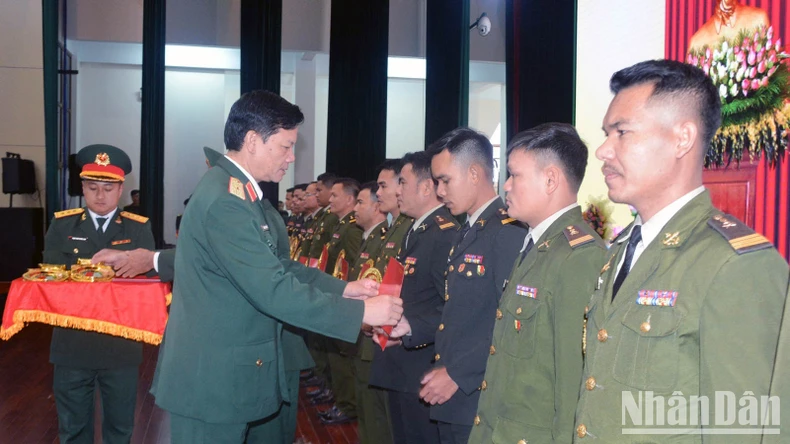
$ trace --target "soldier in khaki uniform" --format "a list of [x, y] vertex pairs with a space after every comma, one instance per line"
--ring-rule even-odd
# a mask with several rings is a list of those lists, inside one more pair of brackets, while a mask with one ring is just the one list
[[[331, 189], [330, 200], [331, 214], [335, 215], [340, 221], [326, 243], [328, 252], [328, 259], [326, 271], [331, 274], [335, 269], [335, 263], [342, 252], [346, 260], [350, 265], [358, 255], [363, 239], [363, 229], [357, 224], [353, 210], [359, 190], [359, 183], [353, 179], [344, 178], [336, 180]], [[352, 343], [326, 338], [327, 356], [331, 378], [333, 393], [336, 399], [335, 406], [319, 413], [322, 422], [326, 424], [340, 424], [349, 422], [356, 417], [356, 399], [354, 389], [353, 363], [352, 358], [356, 353], [356, 342]]]
[[[134, 425], [134, 417], [139, 365], [142, 358], [142, 343], [118, 337], [75, 329], [55, 327], [52, 335], [50, 361], [54, 366], [53, 390], [58, 414], [58, 433], [61, 443], [90, 444], [94, 442], [94, 395], [97, 385], [101, 396], [102, 437], [105, 443], [118, 444], [130, 442]], [[43, 258], [47, 263], [71, 266], [80, 258], [88, 259], [102, 248], [127, 251], [137, 248], [154, 249], [154, 241], [148, 218], [119, 210], [118, 203], [123, 191], [123, 183], [132, 166], [129, 157], [120, 149], [107, 145], [91, 145], [81, 149], [76, 158], [83, 169], [80, 174], [86, 207], [57, 212], [45, 238]]]
[[[703, 160], [707, 148], [720, 123], [720, 99], [711, 81], [701, 70], [679, 62], [661, 60], [643, 62], [615, 73], [609, 84], [615, 95], [602, 124], [607, 139], [597, 150], [612, 201], [631, 204], [639, 212], [634, 222], [615, 240], [588, 305], [587, 352], [573, 442], [634, 443], [760, 443], [760, 435], [736, 434], [722, 429], [759, 430], [759, 426], [743, 425], [744, 414], [736, 415], [735, 423], [717, 424], [717, 416], [729, 416], [715, 401], [723, 393], [730, 393], [737, 409], [743, 395], [764, 396], [768, 394], [788, 282], [788, 266], [769, 241], [735, 218], [716, 209], [702, 183]], [[707, 411], [694, 400], [703, 395], [710, 401]], [[652, 407], [636, 409], [640, 400]], [[688, 406], [681, 411], [671, 406]]]
[[[353, 358], [353, 371], [355, 379], [355, 390], [358, 424], [357, 428], [360, 444], [391, 443], [392, 439], [388, 420], [386, 416], [386, 399], [382, 390], [369, 386], [369, 377], [374, 345], [369, 338], [371, 329], [364, 325], [356, 345], [356, 354]], [[350, 271], [349, 279], [358, 279], [363, 266], [372, 267], [383, 246], [388, 231], [387, 214], [380, 209], [380, 204], [376, 196], [377, 185], [374, 181], [362, 185], [354, 210], [359, 225], [365, 230], [363, 234], [363, 243]]]
[[582, 369], [582, 330], [584, 310], [605, 257], [606, 249], [602, 239], [584, 222], [577, 200], [577, 193], [584, 176], [588, 156], [587, 149], [572, 125], [552, 123], [539, 126], [516, 135], [508, 147], [508, 168], [510, 176], [504, 186], [507, 196], [508, 214], [531, 227], [525, 239], [521, 253], [508, 280], [497, 310], [492, 345], [497, 353], [489, 355], [474, 426], [469, 439], [469, 443], [572, 443], [574, 418]]

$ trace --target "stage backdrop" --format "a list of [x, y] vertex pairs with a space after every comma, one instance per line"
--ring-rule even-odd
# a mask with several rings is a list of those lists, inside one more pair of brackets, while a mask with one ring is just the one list
[[[790, 204], [790, 162], [785, 158], [771, 168], [763, 158], [753, 163], [741, 162], [740, 169], [736, 169], [733, 163], [728, 169], [708, 170], [705, 174], [705, 182], [714, 197], [714, 203], [725, 211], [734, 214], [773, 242], [782, 256], [790, 260], [790, 249], [788, 208]], [[705, 22], [712, 17], [718, 5], [719, 0], [666, 0], [666, 12], [665, 57], [672, 60], [685, 61], [690, 39]], [[790, 19], [790, 7], [787, 0], [740, 0], [740, 4], [762, 9], [766, 12], [775, 35], [781, 37], [782, 45], [787, 49], [790, 38], [790, 28], [787, 23]]]

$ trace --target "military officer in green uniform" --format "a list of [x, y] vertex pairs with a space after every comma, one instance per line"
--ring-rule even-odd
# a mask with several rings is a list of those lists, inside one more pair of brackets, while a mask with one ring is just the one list
[[[370, 365], [373, 353], [373, 343], [369, 338], [371, 331], [370, 327], [365, 327], [365, 331], [360, 332], [356, 346], [357, 353], [353, 358], [353, 371], [355, 379], [354, 389], [356, 398], [357, 428], [360, 444], [391, 443], [392, 439], [386, 412], [386, 399], [383, 391], [369, 386]], [[374, 263], [382, 248], [388, 230], [387, 214], [380, 209], [380, 204], [376, 196], [377, 186], [375, 182], [369, 182], [361, 186], [354, 209], [358, 225], [364, 229], [363, 236], [364, 240], [357, 258], [351, 261], [352, 265], [348, 279], [358, 279], [363, 268], [375, 270]]]
[[480, 386], [480, 398], [469, 442], [474, 444], [499, 442], [518, 443], [572, 443], [574, 418], [582, 369], [582, 328], [585, 308], [606, 253], [605, 243], [583, 219], [577, 200], [577, 194], [585, 173], [588, 151], [574, 128], [569, 124], [548, 123], [517, 134], [508, 146], [508, 170], [510, 175], [504, 186], [507, 196], [508, 215], [532, 227], [526, 237], [519, 257], [508, 280], [496, 313], [492, 344], [493, 354], [489, 355], [484, 379]]
[[[52, 335], [50, 361], [54, 366], [53, 388], [58, 416], [58, 431], [60, 442], [93, 444], [94, 440], [94, 392], [97, 385], [102, 397], [102, 437], [105, 443], [129, 443], [133, 432], [138, 370], [142, 355], [141, 343], [113, 336], [80, 330], [55, 327]], [[154, 249], [154, 240], [148, 219], [134, 214], [120, 211], [118, 203], [122, 194], [125, 176], [132, 171], [131, 159], [121, 150], [111, 145], [89, 145], [78, 152], [77, 159], [82, 169], [80, 174], [86, 207], [57, 212], [46, 236], [43, 258], [46, 263], [72, 265], [80, 258], [89, 259], [102, 248], [129, 250], [137, 248]]]
[[[724, 214], [712, 205], [710, 195], [703, 185], [702, 177], [704, 156], [720, 123], [720, 99], [710, 79], [699, 69], [680, 62], [660, 60], [637, 63], [614, 74], [609, 85], [615, 96], [602, 122], [606, 140], [596, 151], [612, 201], [631, 204], [638, 212], [636, 219], [614, 242], [588, 305], [587, 353], [576, 416], [575, 442], [635, 443], [759, 443], [761, 436], [729, 432], [721, 429], [755, 429], [741, 422], [723, 424], [716, 419], [729, 416], [715, 400], [728, 392], [736, 404], [742, 395], [764, 396], [768, 395], [788, 281], [788, 266], [769, 241], [732, 216]], [[706, 396], [711, 406], [705, 411], [692, 404]], [[631, 408], [641, 399], [657, 408]], [[669, 406], [690, 405], [683, 415]]]
[[300, 257], [309, 257], [310, 250], [315, 233], [317, 224], [320, 220], [325, 212], [324, 208], [320, 207], [317, 200], [316, 184], [313, 182], [306, 186], [305, 192], [302, 198], [302, 208], [304, 213], [303, 232], [302, 241], [299, 246], [299, 252], [297, 255], [297, 259]]
[[[493, 148], [486, 136], [468, 128], [459, 128], [449, 132], [433, 143], [429, 151], [432, 156], [431, 172], [438, 183], [437, 194], [454, 216], [466, 215], [467, 220], [453, 241], [453, 246], [444, 264], [446, 275], [444, 293], [445, 303], [440, 324], [435, 333], [435, 354], [433, 368], [421, 380], [420, 397], [431, 406], [431, 419], [437, 421], [442, 443], [466, 443], [472, 426], [491, 341], [495, 314], [503, 288], [527, 231], [506, 214], [503, 203], [493, 186]], [[404, 313], [404, 322], [412, 320]]]
[[296, 106], [269, 92], [255, 91], [243, 95], [232, 107], [226, 124], [225, 143], [229, 151], [201, 180], [185, 213], [175, 261], [175, 283], [173, 301], [152, 389], [158, 406], [170, 412], [172, 442], [178, 443], [209, 442], [243, 443], [250, 423], [262, 428], [258, 432], [261, 442], [282, 442], [294, 435], [284, 436], [280, 419], [282, 402], [292, 402], [287, 376], [282, 322], [354, 342], [363, 322], [371, 325], [396, 323], [400, 312], [399, 301], [386, 296], [370, 297], [363, 301], [348, 299], [372, 296], [378, 289], [370, 281], [345, 283], [280, 256], [280, 218], [268, 213], [262, 204], [258, 181], [280, 181], [294, 159], [293, 148], [303, 116]]
[[[342, 252], [347, 263], [353, 263], [353, 258], [357, 257], [363, 240], [363, 230], [357, 223], [353, 209], [359, 190], [359, 184], [355, 179], [342, 178], [335, 181], [331, 189], [330, 202], [331, 214], [335, 215], [340, 221], [335, 230], [329, 237], [327, 244], [328, 258], [326, 271], [333, 274], [336, 269], [336, 262]], [[327, 357], [331, 376], [332, 388], [336, 403], [330, 409], [319, 412], [322, 422], [328, 424], [340, 424], [349, 422], [357, 417], [352, 357], [356, 354], [356, 343], [350, 343], [333, 339], [327, 339]]]
[[390, 217], [390, 226], [383, 242], [382, 250], [375, 262], [375, 266], [383, 276], [390, 258], [397, 257], [401, 252], [402, 242], [409, 231], [414, 220], [413, 218], [401, 212], [398, 204], [397, 193], [399, 186], [400, 175], [403, 164], [402, 159], [388, 159], [380, 166], [377, 181], [378, 188], [376, 195], [379, 202], [381, 211], [389, 213]]

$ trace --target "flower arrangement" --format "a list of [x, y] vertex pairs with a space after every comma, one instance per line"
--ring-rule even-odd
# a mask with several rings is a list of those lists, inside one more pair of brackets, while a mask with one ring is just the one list
[[610, 201], [604, 198], [594, 198], [590, 197], [588, 205], [582, 215], [583, 219], [595, 230], [604, 241], [610, 241], [613, 237], [611, 223], [612, 205]]
[[774, 39], [773, 27], [761, 26], [754, 30], [743, 31], [732, 41], [722, 40], [717, 48], [706, 47], [688, 54], [686, 62], [702, 69], [711, 79], [718, 90], [722, 105], [722, 126], [715, 135], [706, 157], [705, 167], [722, 166], [734, 160], [739, 163], [746, 150], [750, 160], [757, 159], [762, 155], [766, 156], [771, 166], [786, 153], [788, 142], [788, 128], [790, 124], [790, 106], [786, 102], [790, 97], [790, 73], [785, 62], [790, 56], [783, 51], [781, 39]]

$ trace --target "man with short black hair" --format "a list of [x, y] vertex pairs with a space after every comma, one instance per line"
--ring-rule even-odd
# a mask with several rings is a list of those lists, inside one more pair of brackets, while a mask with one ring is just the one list
[[136, 214], [141, 214], [140, 199], [140, 191], [137, 189], [133, 189], [130, 194], [133, 203], [129, 205], [124, 208], [124, 211], [130, 212]]
[[[575, 442], [596, 441], [610, 443], [653, 442], [760, 443], [760, 434], [749, 434], [756, 429], [717, 421], [729, 414], [713, 404], [722, 392], [759, 397], [768, 395], [788, 281], [788, 266], [769, 240], [753, 231], [738, 219], [715, 208], [703, 183], [703, 167], [706, 151], [721, 122], [719, 95], [711, 80], [701, 69], [676, 61], [657, 60], [638, 63], [613, 74], [609, 85], [614, 97], [602, 122], [606, 139], [596, 151], [612, 201], [633, 205], [638, 217], [615, 239], [588, 306], [587, 352], [580, 398], [576, 413]], [[691, 418], [699, 421], [653, 434], [651, 426], [640, 433], [641, 424], [667, 424], [656, 408], [656, 416], [634, 418], [622, 407], [628, 398], [641, 399], [644, 393], [670, 397], [676, 391], [683, 404], [707, 397], [712, 407]], [[737, 428], [731, 434], [721, 433], [727, 428]]]
[[[442, 265], [447, 277], [442, 294], [445, 303], [439, 327], [436, 332], [434, 366], [421, 379], [420, 397], [431, 406], [431, 418], [437, 421], [442, 443], [466, 443], [472, 427], [489, 350], [495, 314], [503, 286], [518, 252], [518, 246], [526, 234], [524, 229], [507, 215], [502, 201], [493, 186], [493, 147], [484, 135], [468, 128], [458, 128], [447, 133], [431, 145], [428, 152], [432, 158], [430, 171], [437, 184], [437, 194], [454, 216], [466, 214], [467, 222], [453, 239], [453, 246]], [[413, 328], [410, 317], [406, 313], [401, 321], [406, 331]]]
[[523, 240], [521, 253], [513, 268], [496, 312], [491, 350], [481, 388], [479, 403], [469, 443], [491, 443], [496, 435], [508, 441], [571, 443], [573, 439], [574, 416], [582, 370], [582, 343], [580, 335], [584, 319], [584, 309], [606, 255], [605, 245], [597, 234], [583, 219], [577, 200], [577, 194], [585, 172], [588, 155], [586, 147], [571, 124], [547, 123], [517, 134], [507, 148], [509, 179], [503, 184], [507, 195], [508, 215], [532, 227]]
[[377, 293], [377, 285], [371, 281], [342, 282], [288, 259], [284, 225], [270, 206], [263, 203], [258, 181], [280, 182], [294, 159], [293, 148], [303, 116], [299, 109], [272, 92], [254, 91], [244, 94], [232, 107], [225, 126], [225, 142], [228, 152], [201, 179], [186, 210], [175, 260], [174, 296], [152, 390], [158, 406], [170, 412], [171, 440], [176, 443], [211, 442], [244, 443], [249, 427], [254, 425], [256, 442], [283, 442], [292, 439], [294, 430], [286, 430], [281, 418], [283, 402], [295, 405], [294, 389], [298, 381], [298, 366], [290, 370], [283, 323], [354, 342], [362, 323], [373, 325], [396, 324], [400, 311], [400, 301], [382, 296], [367, 298]]
[[445, 281], [446, 259], [458, 227], [457, 223], [436, 195], [435, 184], [430, 172], [431, 158], [427, 152], [421, 151], [404, 155], [400, 178], [400, 185], [396, 194], [398, 204], [402, 213], [415, 219], [403, 242], [399, 260], [404, 266], [404, 276], [401, 294], [405, 315], [409, 320], [399, 324], [400, 329], [394, 329], [385, 350], [376, 347], [369, 383], [389, 390], [388, 397], [390, 421], [392, 425], [393, 441], [399, 444], [424, 444], [439, 443], [439, 434], [435, 422], [431, 421], [429, 407], [419, 399], [420, 380], [430, 368], [434, 353], [434, 338], [441, 319]]

